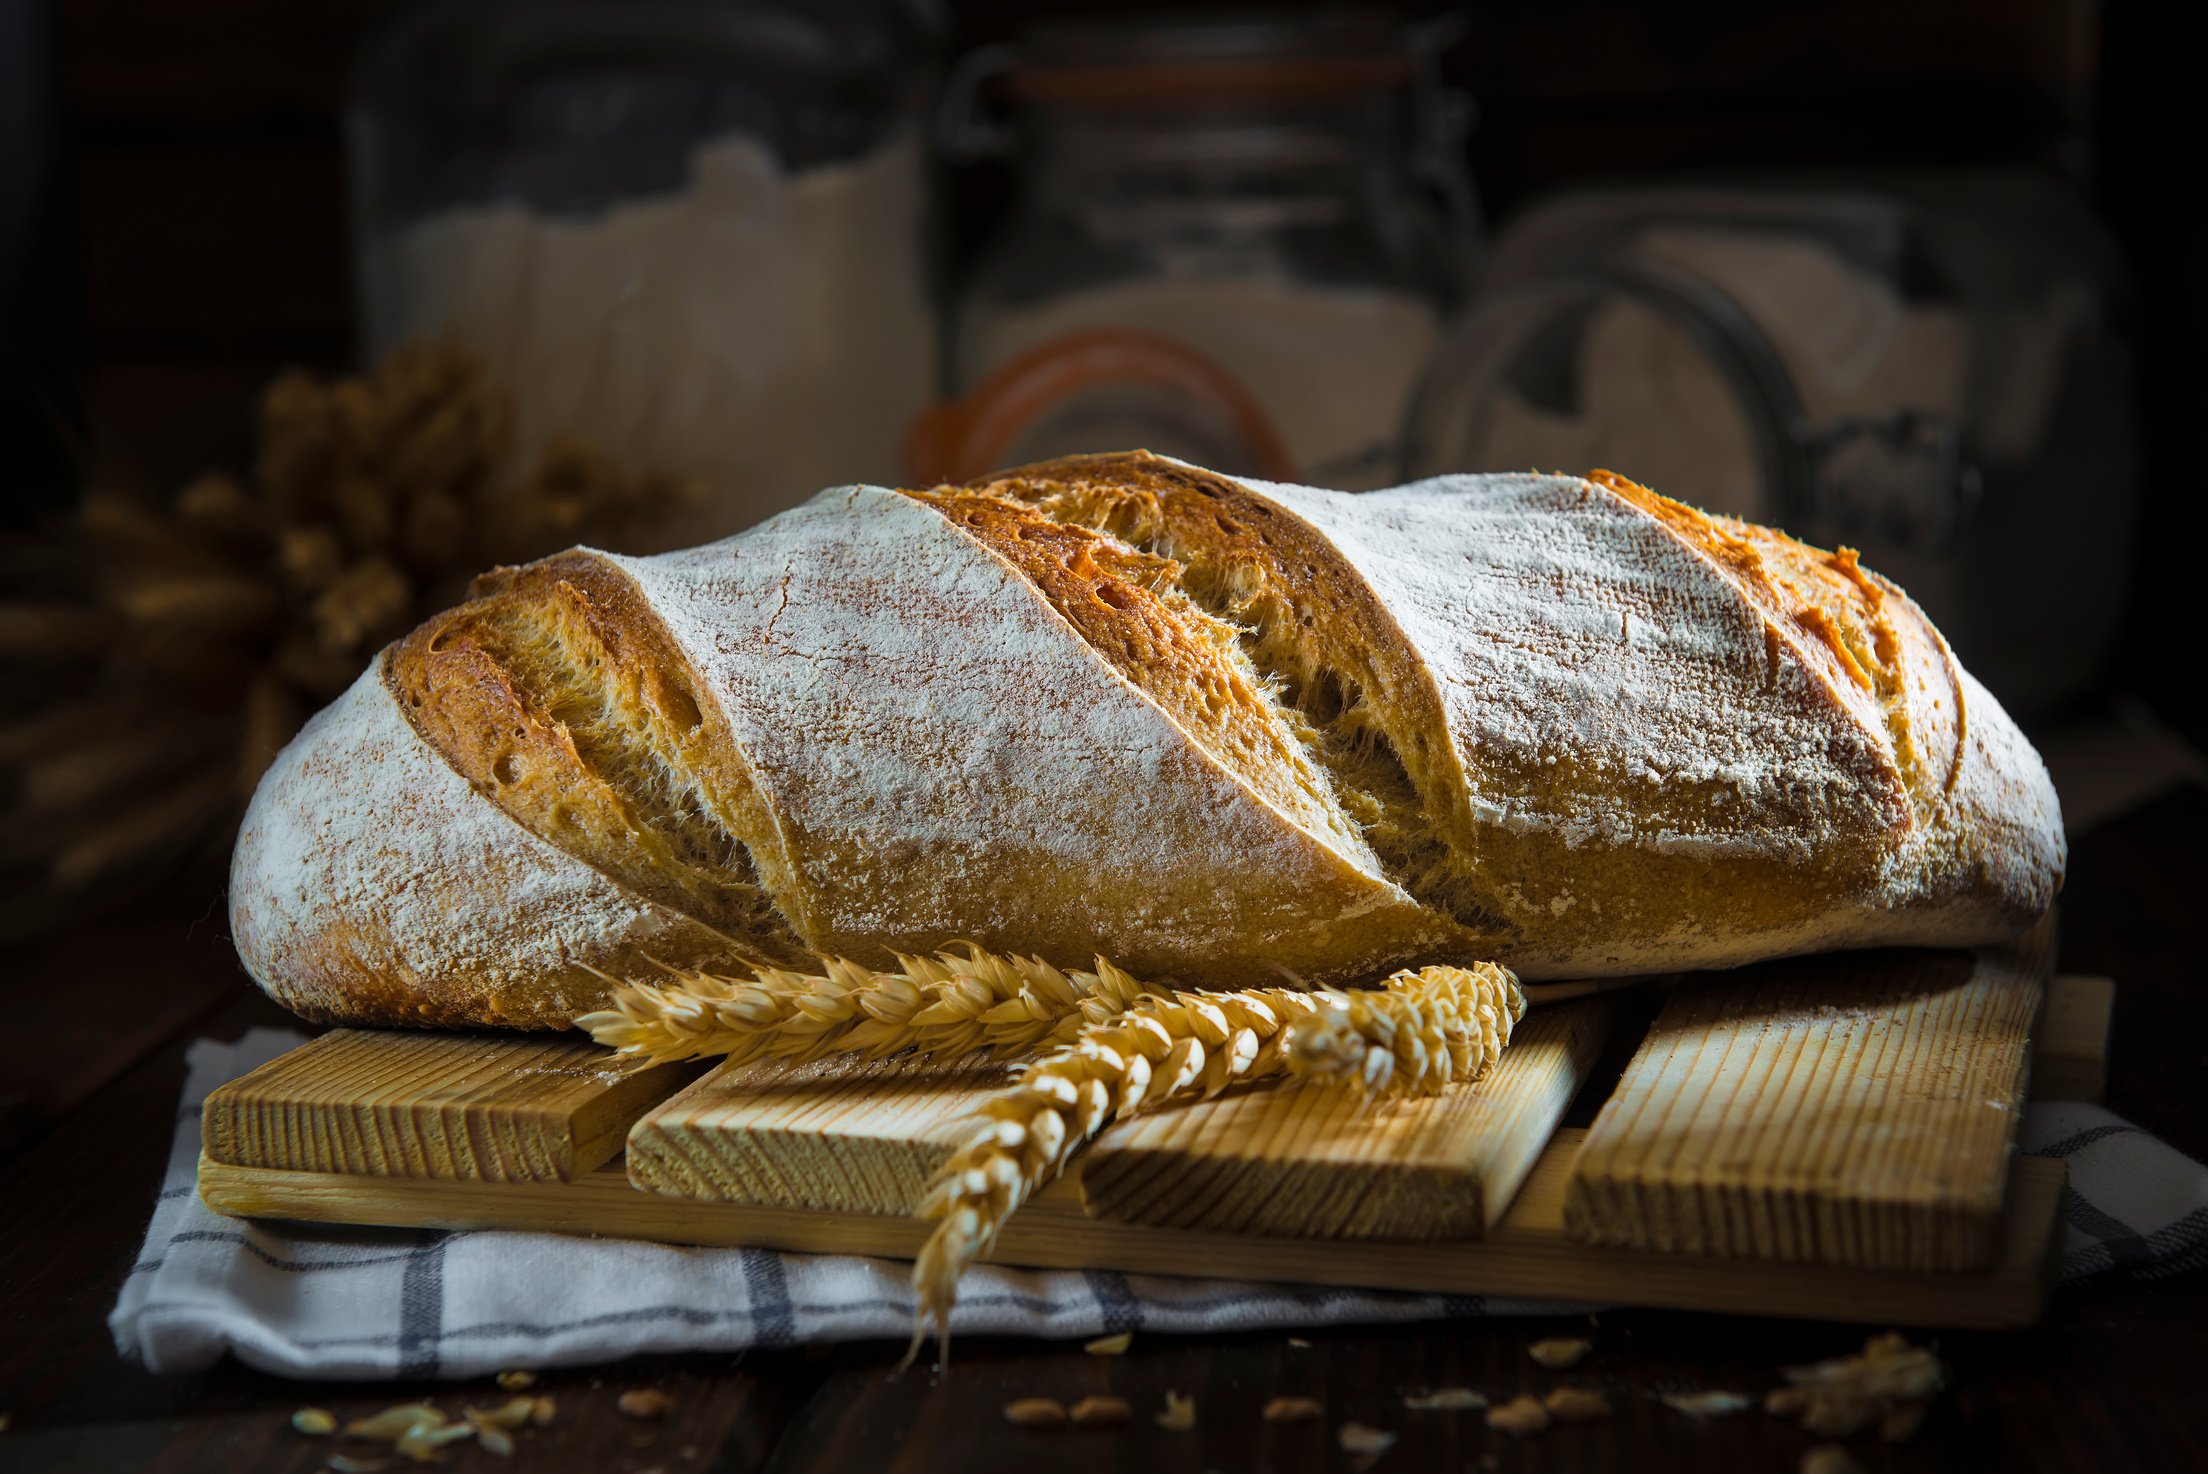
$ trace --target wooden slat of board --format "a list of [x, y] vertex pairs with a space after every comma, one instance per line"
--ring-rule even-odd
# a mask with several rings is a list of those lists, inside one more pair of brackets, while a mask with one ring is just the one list
[[632, 1122], [705, 1068], [697, 1064], [655, 1065], [617, 1057], [583, 1038], [336, 1029], [210, 1093], [202, 1115], [203, 1149], [215, 1160], [274, 1169], [398, 1177], [437, 1177], [507, 1182], [572, 1180], [616, 1155]]
[[2100, 1102], [2105, 1094], [2108, 1046], [2115, 996], [2114, 982], [2104, 977], [2059, 974], [2050, 980], [2034, 1042], [2030, 1093], [2032, 1100]]
[[1616, 1011], [1614, 998], [1591, 997], [1530, 1012], [1488, 1079], [1428, 1097], [1366, 1108], [1348, 1091], [1252, 1087], [1209, 1102], [1153, 1112], [1112, 1127], [1081, 1158], [1080, 1181], [1089, 1211], [1095, 1216], [1168, 1227], [1313, 1238], [1463, 1239], [1480, 1237], [1501, 1216], [1545, 1147], [1599, 1052]]
[[986, 1094], [1008, 1080], [1007, 1066], [974, 1060], [949, 1065], [912, 1058], [863, 1062], [844, 1057], [795, 1067], [772, 1062], [720, 1066], [638, 1120], [628, 1135], [627, 1170], [634, 1185], [652, 1192], [704, 1200], [883, 1214], [910, 1214], [928, 1180], [968, 1135], [967, 1115]]
[[[1602, 996], [1530, 1013], [1490, 1079], [1434, 1097], [1365, 1110], [1350, 1092], [1253, 1086], [1212, 1101], [1168, 1108], [1113, 1125], [1083, 1154], [1078, 1170], [1092, 1213], [1131, 1221], [1219, 1231], [1313, 1237], [1476, 1238], [1498, 1216], [1548, 1140], [1590, 1066], [1617, 1001]], [[879, 1213], [912, 1212], [928, 1180], [968, 1135], [967, 1117], [983, 1096], [1008, 1078], [1005, 1067], [975, 1064], [952, 1067], [898, 1060], [858, 1064], [830, 1060], [799, 1068], [762, 1064], [717, 1069], [639, 1120], [629, 1135], [627, 1165], [632, 1182], [654, 1192], [719, 1201]]]
[[[2017, 1158], [1996, 1261], [1984, 1273], [1944, 1275], [1640, 1253], [1587, 1247], [1567, 1240], [1562, 1215], [1564, 1184], [1584, 1133], [1561, 1131], [1493, 1233], [1484, 1242], [1371, 1244], [1352, 1254], [1327, 1241], [1257, 1238], [1099, 1221], [1083, 1215], [1076, 1185], [1062, 1179], [1009, 1220], [993, 1257], [996, 1263], [1035, 1268], [1110, 1268], [1129, 1272], [1567, 1300], [1930, 1327], [2009, 1328], [2034, 1324], [2043, 1311], [2059, 1241], [2057, 1212], [2066, 1174], [2060, 1161]], [[202, 1158], [199, 1187], [210, 1207], [233, 1216], [451, 1229], [495, 1228], [911, 1258], [930, 1226], [908, 1217], [718, 1203], [635, 1192], [613, 1165], [568, 1184], [366, 1178], [242, 1167]]]
[[1618, 1248], [1943, 1272], [1983, 1268], [1998, 1254], [2001, 1200], [2028, 1079], [2030, 1033], [2038, 1013], [2051, 936], [2045, 928], [2016, 947], [1979, 953], [1899, 952], [1812, 957], [1689, 981], [1676, 988], [1596, 1121], [1570, 1180], [1565, 1219], [1578, 1240]]

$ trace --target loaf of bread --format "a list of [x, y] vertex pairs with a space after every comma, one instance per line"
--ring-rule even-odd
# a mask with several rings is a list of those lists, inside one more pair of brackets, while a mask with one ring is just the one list
[[245, 966], [270, 993], [305, 1016], [358, 1023], [559, 1027], [604, 1000], [608, 977], [840, 952], [873, 962], [962, 940], [1075, 965], [1101, 952], [1133, 971], [1207, 986], [1358, 981], [1403, 964], [1491, 957], [1534, 979], [1724, 966], [1792, 952], [1882, 944], [1969, 945], [2024, 930], [2056, 896], [2066, 856], [2054, 793], [2034, 751], [1901, 590], [1839, 554], [1684, 506], [1611, 474], [1454, 476], [1362, 496], [1245, 481], [1135, 452], [1049, 462], [958, 489], [837, 488], [736, 538], [655, 558], [577, 550], [482, 578], [473, 598], [395, 643], [288, 747], [259, 786], [233, 857], [231, 923]]

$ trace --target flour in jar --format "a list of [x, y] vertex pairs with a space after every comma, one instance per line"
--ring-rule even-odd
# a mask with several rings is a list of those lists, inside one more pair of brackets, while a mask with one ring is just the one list
[[732, 533], [831, 484], [898, 480], [900, 433], [931, 392], [935, 341], [922, 264], [923, 174], [917, 143], [905, 137], [858, 159], [787, 173], [768, 146], [741, 134], [700, 145], [682, 192], [622, 202], [592, 216], [551, 215], [512, 201], [443, 212], [372, 242], [361, 267], [368, 347], [379, 356], [407, 338], [448, 336], [475, 350], [515, 399], [517, 450], [528, 457], [559, 433], [582, 435], [632, 467], [695, 475], [706, 487], [705, 502], [662, 535], [669, 545]]
[[[1314, 482], [1353, 490], [1398, 482], [1406, 413], [1440, 335], [1436, 306], [1423, 298], [1371, 288], [1340, 288], [1264, 275], [1231, 280], [1164, 276], [1072, 290], [1031, 305], [1009, 306], [965, 325], [960, 355], [966, 390], [1015, 357], [1097, 328], [1154, 334], [1210, 360], [1245, 391], [1282, 443], [1295, 474]], [[1027, 421], [1000, 458], [1006, 465], [1056, 455], [1140, 446], [1236, 471], [1261, 472], [1228, 428], [1181, 398], [1101, 383], [1054, 401]]]

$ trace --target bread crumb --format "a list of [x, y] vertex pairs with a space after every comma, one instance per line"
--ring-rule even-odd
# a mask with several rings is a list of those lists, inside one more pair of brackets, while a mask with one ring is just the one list
[[1398, 1441], [1397, 1433], [1352, 1421], [1344, 1423], [1338, 1431], [1338, 1442], [1340, 1447], [1355, 1458], [1354, 1468], [1361, 1470], [1369, 1468]]
[[1782, 1415], [1798, 1415], [1805, 1430], [1816, 1436], [1844, 1437], [1872, 1424], [1891, 1442], [1911, 1437], [1921, 1423], [1925, 1407], [1944, 1384], [1943, 1370], [1937, 1356], [1927, 1348], [1914, 1346], [1898, 1333], [1888, 1332], [1868, 1339], [1861, 1354], [1785, 1370], [1790, 1386], [1774, 1392], [1765, 1401], [1766, 1410]]
[[1552, 1421], [1550, 1412], [1541, 1402], [1530, 1396], [1521, 1396], [1488, 1411], [1485, 1420], [1487, 1426], [1515, 1437], [1522, 1437], [1545, 1430]]
[[1131, 1418], [1131, 1407], [1125, 1399], [1108, 1395], [1090, 1395], [1073, 1404], [1069, 1414], [1072, 1424], [1083, 1427], [1103, 1427], [1124, 1424]]
[[1579, 1338], [1548, 1338], [1531, 1343], [1527, 1352], [1539, 1365], [1552, 1370], [1569, 1369], [1579, 1364], [1591, 1351], [1591, 1341]]
[[1444, 1387], [1420, 1394], [1406, 1394], [1403, 1399], [1405, 1408], [1416, 1411], [1457, 1411], [1482, 1409], [1488, 1405], [1488, 1400], [1481, 1394], [1467, 1387]]
[[1573, 1387], [1563, 1387], [1552, 1390], [1546, 1397], [1544, 1405], [1549, 1414], [1559, 1422], [1588, 1422], [1610, 1417], [1612, 1410], [1607, 1398], [1592, 1389]]
[[673, 1400], [665, 1392], [652, 1388], [638, 1388], [623, 1392], [617, 1400], [617, 1406], [623, 1414], [633, 1419], [648, 1420], [661, 1418], [673, 1407]]

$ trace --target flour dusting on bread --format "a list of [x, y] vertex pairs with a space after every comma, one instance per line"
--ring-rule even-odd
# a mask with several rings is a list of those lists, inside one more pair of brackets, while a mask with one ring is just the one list
[[1254, 792], [1108, 663], [1020, 574], [928, 504], [894, 492], [853, 487], [825, 495], [734, 540], [656, 559], [619, 559], [727, 711], [797, 864], [793, 876], [808, 942], [839, 951], [928, 946], [953, 937], [1029, 951], [1046, 938], [1074, 959], [1101, 950], [1151, 972], [1186, 975], [1201, 964], [1221, 984], [1281, 977], [1338, 978], [1378, 953], [1406, 960], [1462, 940], [1458, 929], [1426, 913], [1361, 854], [1334, 847]]
[[647, 967], [647, 959], [724, 955], [728, 943], [698, 922], [626, 891], [584, 862], [536, 838], [468, 786], [412, 730], [374, 667], [286, 747], [261, 783], [243, 824], [231, 871], [231, 920], [237, 946], [251, 973], [281, 1001], [306, 1017], [408, 1024], [561, 1027], [604, 993], [604, 983], [580, 964], [622, 969]]
[[2035, 752], [1900, 590], [1834, 555], [1667, 501], [1616, 476], [1461, 475], [1362, 496], [1234, 480], [1156, 456], [1072, 457], [929, 494], [846, 486], [718, 544], [647, 559], [579, 551], [488, 580], [482, 600], [426, 624], [303, 733], [262, 783], [236, 853], [232, 913], [242, 958], [266, 987], [304, 1012], [365, 1022], [558, 1025], [604, 998], [592, 968], [695, 967], [800, 945], [880, 963], [961, 940], [1075, 967], [1104, 952], [1149, 975], [1209, 986], [1357, 981], [1399, 966], [1491, 956], [1533, 979], [1718, 966], [1833, 946], [1979, 944], [2020, 933], [2054, 898], [2066, 858], [2054, 795]]

